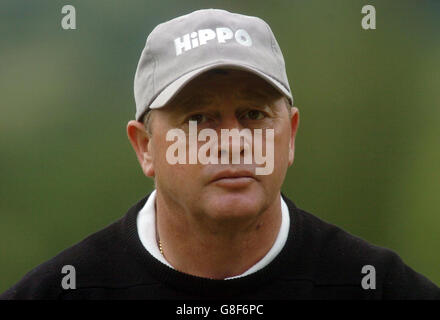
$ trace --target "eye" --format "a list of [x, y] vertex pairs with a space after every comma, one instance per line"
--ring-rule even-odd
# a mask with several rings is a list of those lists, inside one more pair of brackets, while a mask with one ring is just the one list
[[199, 124], [206, 121], [207, 119], [207, 117], [203, 114], [195, 114], [193, 115], [192, 115], [187, 118], [187, 122], [191, 121], [195, 121]]
[[247, 112], [246, 112], [244, 116], [244, 118], [252, 120], [260, 120], [264, 118], [265, 116], [265, 115], [262, 111], [258, 110], [251, 110]]

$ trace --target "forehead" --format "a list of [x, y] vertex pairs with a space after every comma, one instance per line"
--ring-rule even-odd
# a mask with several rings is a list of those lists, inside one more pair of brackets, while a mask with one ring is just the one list
[[215, 69], [204, 73], [185, 86], [170, 103], [169, 107], [178, 107], [183, 110], [197, 108], [214, 104], [221, 101], [241, 103], [249, 102], [252, 103], [269, 103], [282, 95], [275, 88], [266, 81], [259, 77], [251, 73], [239, 70], [227, 69]]

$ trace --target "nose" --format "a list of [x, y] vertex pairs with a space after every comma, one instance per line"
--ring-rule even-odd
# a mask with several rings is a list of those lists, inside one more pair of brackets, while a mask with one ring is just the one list
[[232, 114], [225, 114], [223, 115], [221, 120], [218, 124], [218, 128], [221, 129], [226, 129], [230, 130], [235, 129], [242, 129], [243, 127], [236, 115], [231, 113]]
[[245, 155], [245, 151], [249, 149], [251, 150], [252, 136], [250, 129], [244, 128], [237, 117], [233, 115], [223, 118], [218, 128], [218, 135], [220, 138], [218, 149], [218, 155], [221, 164], [240, 164]]

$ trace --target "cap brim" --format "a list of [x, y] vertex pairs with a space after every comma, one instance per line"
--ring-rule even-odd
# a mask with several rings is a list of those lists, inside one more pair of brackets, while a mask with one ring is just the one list
[[209, 70], [219, 68], [237, 69], [250, 72], [256, 75], [261, 77], [283, 94], [288, 97], [289, 100], [292, 106], [293, 104], [293, 99], [291, 94], [289, 90], [284, 87], [279, 81], [254, 68], [249, 66], [239, 65], [228, 63], [222, 62], [207, 66], [197, 69], [185, 74], [167, 86], [153, 101], [150, 105], [148, 109], [157, 109], [163, 107], [189, 82], [201, 74]]

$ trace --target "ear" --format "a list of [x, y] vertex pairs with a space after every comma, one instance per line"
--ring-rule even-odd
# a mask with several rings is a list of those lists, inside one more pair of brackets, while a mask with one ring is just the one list
[[145, 129], [144, 124], [138, 121], [132, 120], [127, 123], [127, 134], [133, 148], [137, 156], [140, 165], [144, 173], [148, 177], [154, 177], [153, 157], [152, 142], [151, 135], [148, 135]]
[[297, 131], [299, 124], [299, 112], [298, 108], [294, 107], [291, 107], [291, 115], [290, 122], [291, 126], [289, 152], [289, 166], [293, 165], [295, 150], [295, 140]]

